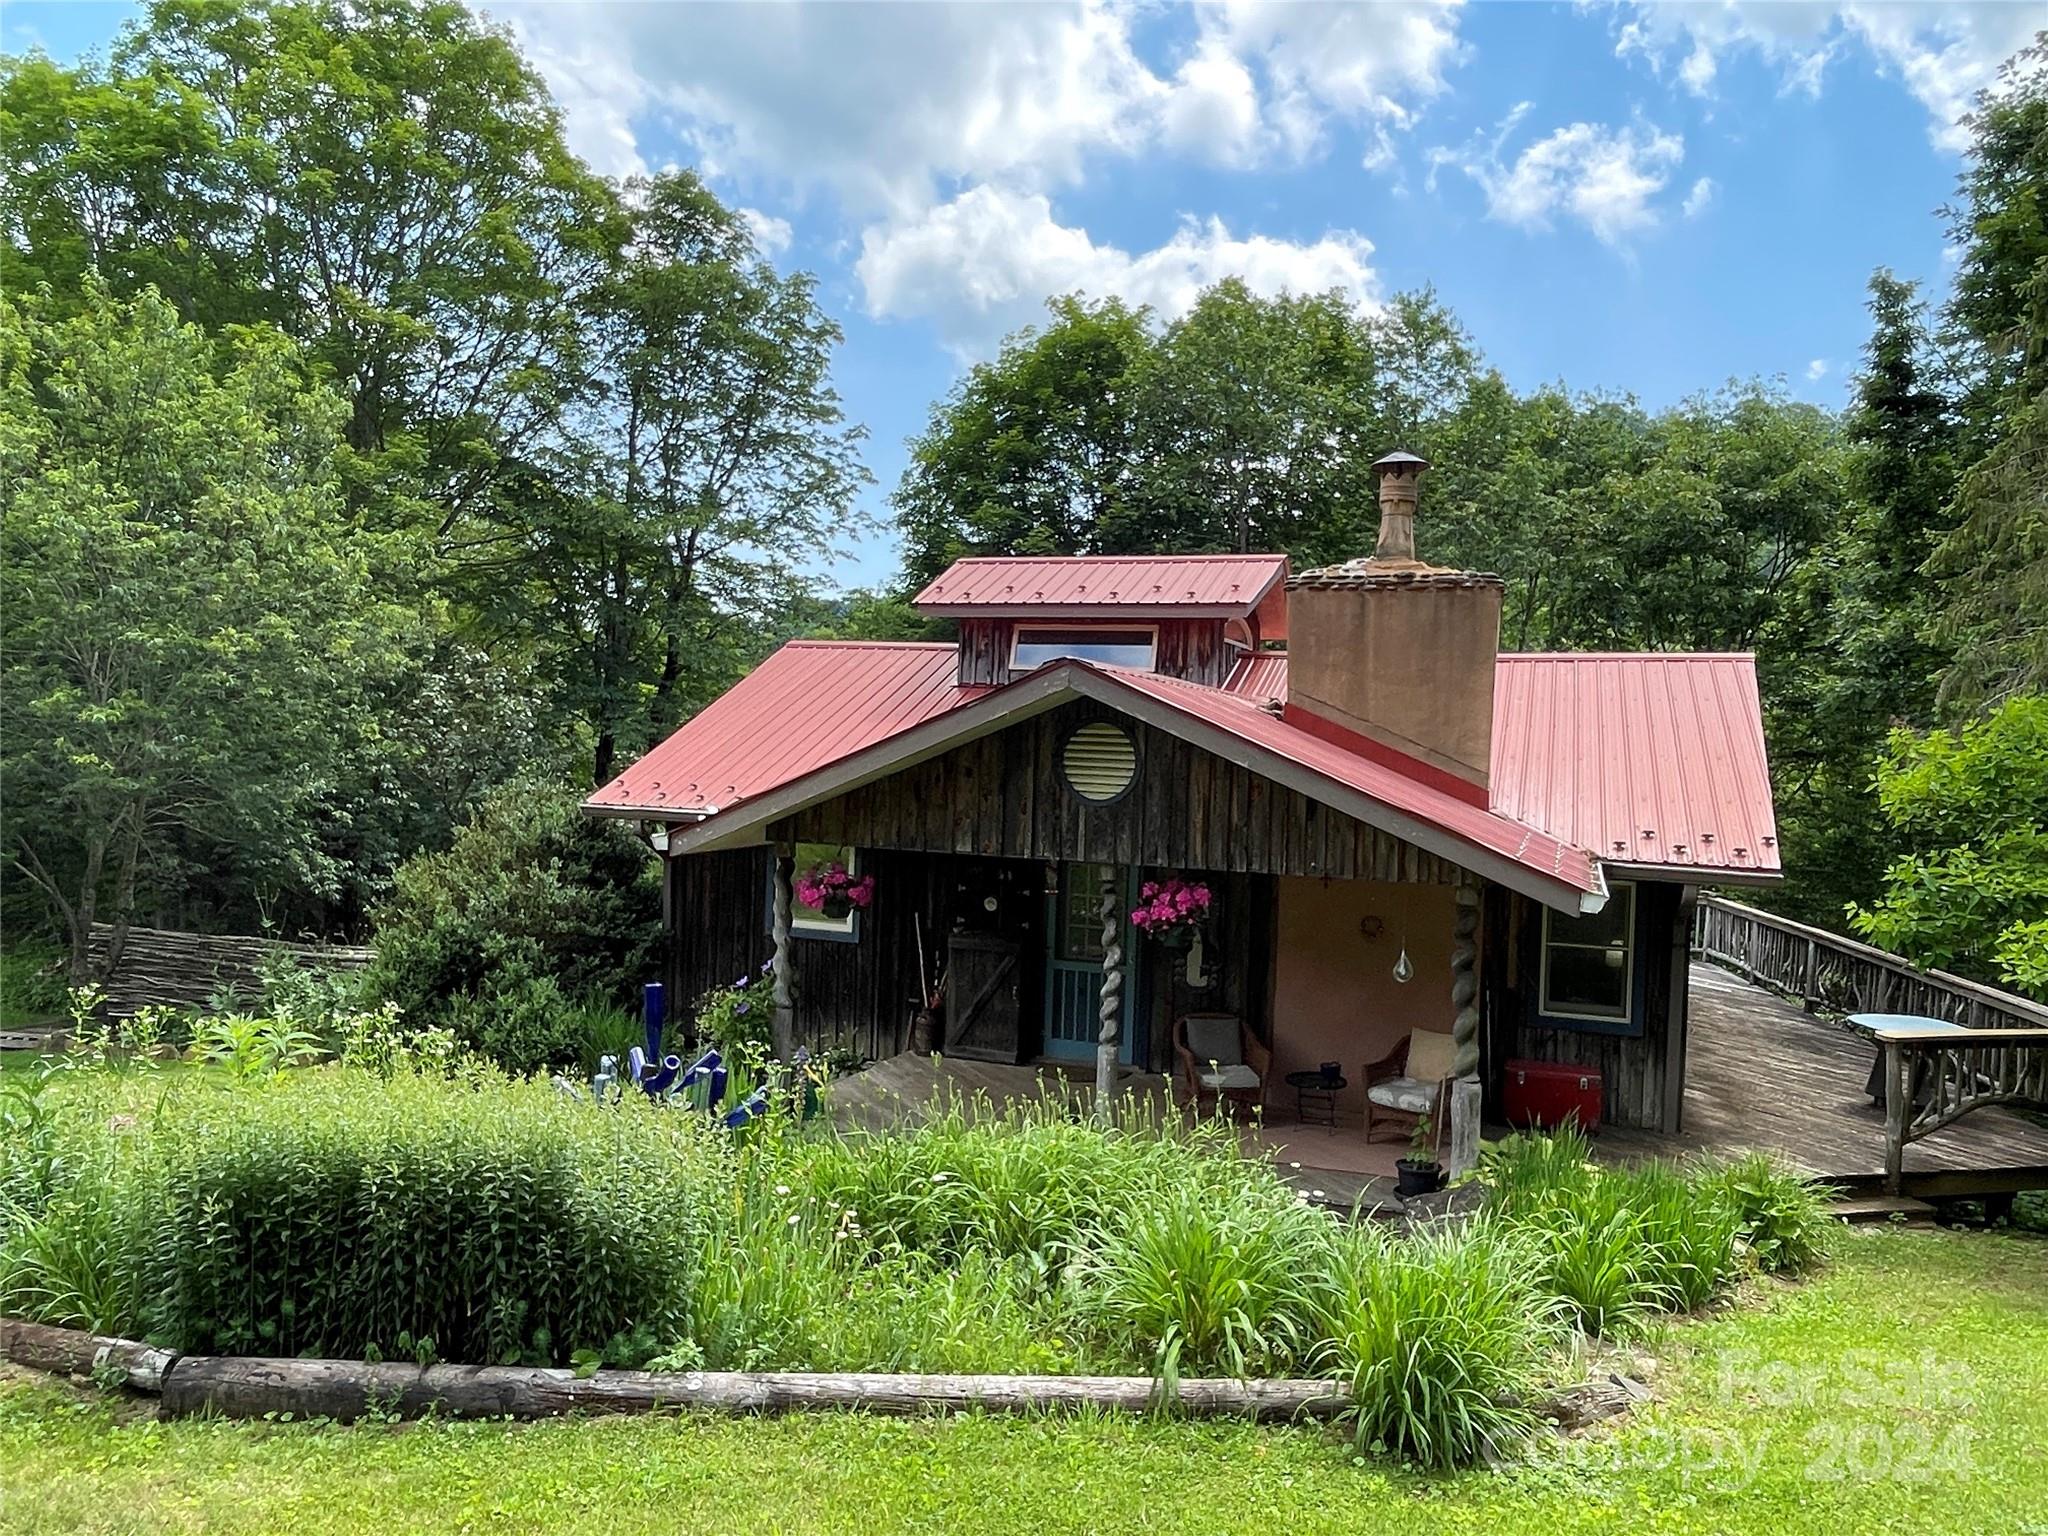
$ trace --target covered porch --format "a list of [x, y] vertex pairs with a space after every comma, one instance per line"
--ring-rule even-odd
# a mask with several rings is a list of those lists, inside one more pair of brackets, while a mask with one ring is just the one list
[[[1871, 1064], [1868, 1041], [1714, 965], [1694, 962], [1689, 977], [1692, 1008], [1684, 1128], [1676, 1133], [1611, 1126], [1595, 1139], [1595, 1156], [1622, 1161], [1690, 1155], [1734, 1156], [1757, 1149], [1776, 1153], [1817, 1177], [1851, 1190], [1874, 1190], [1884, 1177], [1885, 1117], [1862, 1090]], [[947, 1103], [959, 1103], [973, 1113], [1015, 1102], [1057, 1100], [1084, 1114], [1092, 1108], [1092, 1074], [1043, 1064], [1000, 1064], [902, 1054], [834, 1083], [827, 1112], [843, 1130], [920, 1123]], [[1927, 1194], [1966, 1196], [2048, 1186], [2048, 1129], [2036, 1117], [1987, 1107], [1909, 1147], [1906, 1166], [1912, 1186]], [[1261, 1121], [1240, 1130], [1248, 1149], [1271, 1155], [1283, 1179], [1345, 1210], [1364, 1197], [1368, 1208], [1390, 1202], [1395, 1142], [1364, 1143], [1359, 1124], [1343, 1117], [1334, 1129], [1294, 1123], [1285, 1090]], [[1131, 1071], [1119, 1077], [1119, 1089], [1156, 1114], [1174, 1094], [1164, 1074]], [[1505, 1130], [1490, 1122], [1489, 1137]]]

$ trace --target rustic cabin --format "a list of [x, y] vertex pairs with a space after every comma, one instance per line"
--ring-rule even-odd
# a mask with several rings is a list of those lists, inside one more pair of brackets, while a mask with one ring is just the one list
[[[1091, 1063], [1111, 1051], [1123, 1071], [1167, 1075], [1177, 1091], [1330, 1124], [1330, 1135], [1400, 1137], [1418, 1112], [1446, 1113], [1445, 1087], [1463, 1084], [1489, 1120], [1510, 1114], [1561, 1065], [1575, 1111], [1616, 1127], [1680, 1131], [1687, 1055], [1689, 937], [1697, 888], [1775, 881], [1780, 869], [1753, 657], [1734, 654], [1500, 654], [1501, 578], [1426, 564], [1414, 544], [1420, 459], [1396, 454], [1380, 462], [1380, 538], [1371, 556], [1297, 573], [1275, 554], [961, 559], [917, 595], [916, 607], [958, 631], [950, 643], [792, 642], [586, 802], [588, 811], [637, 823], [665, 861], [670, 989], [679, 1006], [775, 958], [782, 1043], [1012, 1063]], [[798, 900], [836, 868], [867, 898]]]

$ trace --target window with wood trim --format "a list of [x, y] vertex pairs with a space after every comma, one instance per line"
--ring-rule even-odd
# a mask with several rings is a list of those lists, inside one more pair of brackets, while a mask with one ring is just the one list
[[1571, 916], [1544, 909], [1540, 1012], [1550, 1017], [1591, 1021], [1610, 1025], [1629, 1022], [1633, 1013], [1633, 972], [1635, 887], [1628, 882], [1613, 882], [1608, 901], [1598, 913]]
[[1102, 665], [1149, 671], [1155, 667], [1157, 633], [1154, 627], [1118, 626], [1020, 626], [1016, 629], [1011, 659], [1012, 673], [1028, 672], [1061, 659], [1078, 659]]
[[[851, 908], [841, 915], [831, 916], [820, 910], [806, 906], [791, 895], [791, 933], [793, 937], [831, 940], [839, 942], [858, 942], [861, 912], [858, 908]], [[858, 850], [851, 846], [801, 842], [795, 845], [794, 874], [800, 874], [807, 870], [842, 865], [850, 875], [858, 877]], [[770, 860], [770, 921], [772, 926], [773, 864]]]

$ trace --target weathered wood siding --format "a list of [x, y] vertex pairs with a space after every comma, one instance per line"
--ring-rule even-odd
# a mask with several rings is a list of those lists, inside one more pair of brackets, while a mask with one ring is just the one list
[[[877, 876], [876, 896], [852, 943], [793, 937], [797, 1040], [814, 1051], [842, 1046], [879, 1059], [904, 1049], [918, 981], [912, 914], [922, 919], [927, 965], [943, 963], [955, 925], [1017, 944], [1018, 1055], [1035, 1057], [1043, 1036], [1046, 867], [1041, 863], [861, 850], [860, 868]], [[1269, 996], [1272, 881], [1257, 875], [1217, 875], [1211, 881], [1216, 897], [1208, 952], [1212, 983], [1200, 989], [1186, 985], [1185, 955], [1142, 940], [1132, 947], [1130, 984], [1141, 1002], [1134, 1020], [1137, 1065], [1166, 1070], [1172, 1021], [1185, 1011], [1222, 1009], [1243, 1016], [1262, 1037], [1270, 1039]], [[674, 1018], [686, 1028], [702, 995], [759, 968], [770, 953], [767, 910], [768, 848], [677, 857], [670, 865], [671, 950], [667, 972]], [[984, 904], [993, 895], [999, 904], [993, 915]]]
[[[1076, 701], [804, 811], [771, 827], [771, 838], [1036, 860], [1059, 859], [1164, 868], [1453, 884], [1458, 871], [1447, 861], [1196, 747], [1089, 701]], [[1111, 719], [1131, 732], [1137, 746], [1137, 778], [1125, 795], [1105, 805], [1086, 801], [1066, 784], [1059, 766], [1060, 749], [1075, 727], [1095, 719]]]
[[[1160, 621], [1146, 626], [1156, 628], [1155, 670], [1161, 674], [1219, 687], [1227, 680], [1236, 653], [1225, 641], [1226, 621], [1218, 619]], [[1017, 621], [1009, 619], [960, 619], [958, 681], [963, 685], [999, 685], [1011, 681], [1010, 661]], [[1048, 620], [1027, 625], [1032, 628], [1088, 628], [1089, 621]], [[1101, 622], [1111, 627], [1127, 627], [1107, 618]]]
[[[950, 873], [936, 861], [882, 851], [862, 852], [861, 870], [876, 876], [875, 904], [861, 915], [857, 943], [796, 936], [793, 940], [797, 1040], [811, 1049], [850, 1048], [867, 1057], [884, 1057], [904, 1048], [918, 984], [913, 918], [921, 918], [927, 959], [943, 951], [951, 893]], [[669, 862], [671, 950], [668, 971], [672, 1016], [681, 1023], [693, 1020], [698, 998], [759, 968], [770, 955], [768, 907], [769, 849], [759, 848], [677, 857]]]
[[1485, 1068], [1488, 1117], [1500, 1115], [1504, 1063], [1519, 1058], [1597, 1067], [1603, 1076], [1605, 1121], [1614, 1125], [1676, 1132], [1684, 1055], [1684, 1013], [1682, 887], [1673, 883], [1644, 881], [1637, 884], [1634, 942], [1639, 1033], [1623, 1034], [1574, 1027], [1539, 1013], [1543, 909], [1525, 898], [1502, 892], [1489, 902], [1489, 919], [1499, 913], [1513, 936], [1510, 952], [1482, 971], [1488, 1018]]

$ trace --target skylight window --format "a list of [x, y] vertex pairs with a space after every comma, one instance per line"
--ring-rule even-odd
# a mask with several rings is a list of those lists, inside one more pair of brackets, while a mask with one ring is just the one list
[[1027, 672], [1061, 659], [1078, 659], [1101, 665], [1148, 671], [1155, 667], [1156, 630], [1148, 628], [1120, 628], [1099, 626], [1070, 628], [1020, 627], [1017, 631], [1011, 662], [1012, 672]]

